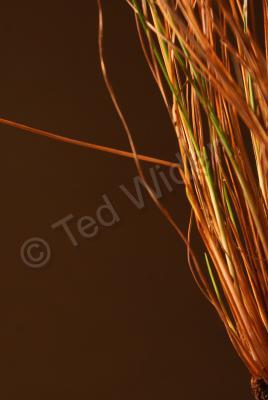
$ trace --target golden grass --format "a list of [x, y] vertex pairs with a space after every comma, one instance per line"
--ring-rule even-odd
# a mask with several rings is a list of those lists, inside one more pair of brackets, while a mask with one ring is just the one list
[[[268, 136], [268, 0], [125, 0], [133, 10], [140, 40], [147, 61], [173, 124], [178, 146], [182, 161], [180, 165], [171, 162], [137, 154], [132, 134], [121, 111], [107, 74], [103, 54], [103, 18], [100, 0], [98, 0], [100, 9], [99, 45], [102, 71], [109, 92], [127, 134], [131, 148], [130, 152], [105, 147], [68, 138], [3, 119], [0, 123], [56, 140], [118, 155], [133, 158], [149, 193], [156, 204], [186, 244], [190, 268], [199, 287], [215, 308], [223, 323], [234, 347], [252, 375], [252, 386], [257, 399], [267, 398], [268, 370]], [[193, 210], [188, 235], [182, 232], [170, 215], [157, 199], [145, 178], [140, 160], [177, 167], [185, 183], [186, 195]], [[194, 221], [206, 250], [203, 260], [198, 261], [190, 244], [192, 225]], [[263, 27], [258, 33], [255, 27]]]
[[[216, 309], [225, 326], [233, 345], [255, 379], [261, 379], [268, 384], [268, 179], [268, 137], [267, 133], [268, 117], [268, 0], [259, 1], [233, 0], [130, 0], [126, 1], [133, 9], [142, 46], [153, 76], [159, 88], [173, 123], [178, 145], [184, 165], [180, 170], [186, 189], [186, 193], [192, 208], [195, 222], [206, 249], [204, 260], [196, 269], [196, 262], [192, 267], [195, 278], [204, 293]], [[255, 27], [263, 23], [264, 29], [256, 33]], [[259, 16], [255, 15], [256, 6]], [[188, 259], [191, 265], [191, 254]]]

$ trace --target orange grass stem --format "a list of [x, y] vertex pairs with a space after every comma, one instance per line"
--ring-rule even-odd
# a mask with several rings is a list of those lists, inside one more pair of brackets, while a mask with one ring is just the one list
[[[35, 128], [19, 123], [2, 118], [0, 118], [0, 124], [12, 127], [18, 129], [22, 131], [49, 138], [57, 141], [75, 145], [86, 148], [100, 151], [128, 158], [134, 159], [136, 157], [133, 153], [126, 151], [112, 148], [91, 143], [84, 141], [82, 141], [53, 133], [43, 130]], [[154, 164], [161, 165], [168, 167], [179, 167], [179, 164], [164, 160], [144, 155], [137, 154], [136, 156], [139, 160]]]

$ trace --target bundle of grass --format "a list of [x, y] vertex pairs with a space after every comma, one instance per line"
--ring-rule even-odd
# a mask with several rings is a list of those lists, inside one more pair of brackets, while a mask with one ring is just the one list
[[135, 15], [141, 44], [153, 76], [161, 92], [174, 127], [182, 162], [179, 168], [197, 227], [206, 249], [203, 265], [193, 262], [193, 256], [189, 251], [189, 260], [194, 276], [202, 291], [216, 309], [237, 352], [252, 375], [252, 388], [257, 399], [268, 399], [268, 174], [267, 170], [268, 152], [268, 4], [267, 0], [258, 1], [236, 0], [127, 0]]

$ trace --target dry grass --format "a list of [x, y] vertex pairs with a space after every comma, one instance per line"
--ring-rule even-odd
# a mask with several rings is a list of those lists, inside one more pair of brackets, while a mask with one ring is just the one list
[[[162, 96], [173, 124], [182, 163], [177, 166], [185, 184], [186, 194], [192, 208], [192, 217], [186, 238], [167, 211], [159, 202], [145, 179], [140, 161], [146, 161], [174, 167], [171, 162], [137, 154], [132, 135], [121, 111], [107, 75], [102, 49], [103, 21], [100, 1], [100, 9], [100, 32], [99, 41], [101, 64], [106, 84], [129, 139], [131, 153], [78, 141], [6, 120], [0, 118], [0, 123], [12, 126], [19, 129], [69, 143], [133, 158], [152, 198], [186, 244], [190, 267], [196, 281], [204, 294], [216, 309], [237, 352], [252, 375], [256, 398], [267, 398], [268, 370], [268, 173], [267, 169], [268, 151], [268, 137], [267, 133], [268, 117], [268, 0], [125, 0], [133, 10], [139, 35], [146, 59]], [[190, 243], [192, 225], [195, 221], [206, 250], [203, 260], [197, 261]]]
[[[268, 3], [264, 0], [257, 5], [261, 15], [254, 16], [255, 2], [236, 0], [225, 1], [195, 0], [126, 0], [134, 12], [142, 47], [153, 76], [159, 88], [173, 124], [182, 160], [179, 170], [184, 180], [187, 196], [191, 205], [195, 222], [206, 249], [203, 262], [198, 264], [190, 245], [191, 220], [187, 240], [165, 209], [154, 197], [148, 183], [147, 188], [153, 199], [186, 243], [192, 272], [200, 288], [216, 309], [236, 350], [248, 368], [255, 382], [262, 382], [262, 396], [268, 382], [268, 278], [267, 274], [268, 246], [268, 178], [267, 173], [268, 141], [267, 128], [268, 72], [267, 68], [268, 46]], [[122, 114], [107, 75], [102, 50], [102, 38], [103, 22], [100, 10], [100, 52], [104, 77], [115, 106], [125, 128], [134, 156], [136, 151], [131, 133]], [[265, 28], [257, 34], [255, 27], [260, 18]], [[142, 179], [145, 179], [138, 157], [134, 157]]]
[[[132, 0], [127, 2], [133, 9], [142, 46], [153, 76], [159, 88], [173, 124], [182, 160], [180, 171], [185, 183], [186, 193], [192, 208], [195, 222], [206, 249], [203, 263], [192, 263], [192, 253], [189, 252], [189, 260], [194, 276], [205, 295], [214, 306], [223, 322], [233, 344], [255, 380], [260, 378], [268, 383], [268, 178], [267, 168], [268, 152], [267, 126], [268, 122], [268, 1], [216, 0]], [[256, 33], [255, 27], [264, 25], [264, 29]]]

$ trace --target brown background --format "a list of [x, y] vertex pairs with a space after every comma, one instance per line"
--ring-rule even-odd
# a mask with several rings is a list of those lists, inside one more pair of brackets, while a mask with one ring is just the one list
[[[185, 248], [172, 229], [148, 199], [144, 211], [137, 210], [118, 188], [121, 183], [131, 190], [136, 172], [132, 161], [71, 146], [24, 134], [14, 129], [1, 126], [1, 215], [0, 365], [1, 369], [0, 397], [4, 399], [91, 399], [95, 400], [218, 399], [250, 398], [247, 372], [230, 345], [219, 319], [195, 286], [187, 265]], [[97, 11], [96, 0], [79, 2], [59, 1], [53, 3], [17, 1], [1, 4], [1, 116], [34, 126], [105, 145], [128, 149], [128, 142], [105, 89], [100, 72], [97, 48]], [[143, 58], [137, 38], [132, 14], [123, 0], [105, 1], [106, 57], [112, 79], [140, 152], [169, 159], [176, 153], [176, 142], [162, 102]], [[79, 246], [74, 248], [60, 230], [52, 231], [50, 225], [68, 214], [76, 216], [71, 226], [75, 233], [75, 220], [84, 215], [94, 215], [106, 193], [120, 216], [120, 224], [101, 230], [96, 238], [89, 241], [78, 236]], [[28, 268], [20, 259], [19, 250], [24, 240], [38, 235], [51, 243], [52, 259], [48, 266], [39, 270]], [[165, 196], [164, 203], [171, 207], [177, 220], [186, 230], [189, 214], [182, 186]]]

